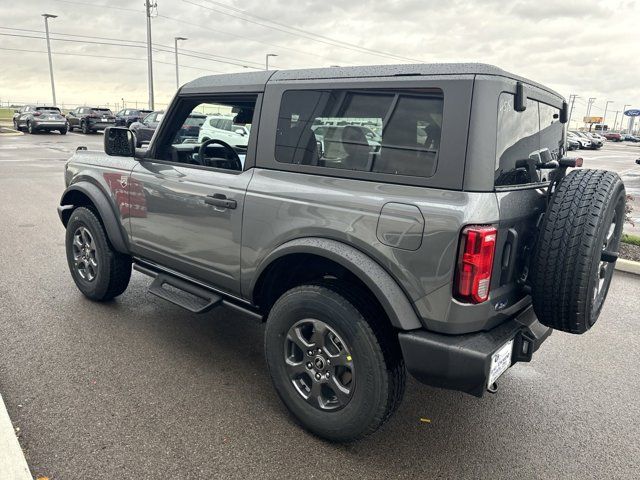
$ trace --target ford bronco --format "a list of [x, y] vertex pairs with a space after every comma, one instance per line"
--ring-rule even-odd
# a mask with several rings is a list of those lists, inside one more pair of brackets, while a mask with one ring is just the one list
[[[79, 148], [65, 166], [66, 189], [57, 208], [66, 232], [66, 252], [71, 275], [82, 294], [96, 301], [106, 301], [125, 293], [133, 269], [152, 277], [149, 292], [193, 312], [205, 312], [224, 304], [265, 321], [265, 357], [277, 394], [304, 428], [331, 441], [352, 441], [377, 430], [397, 408], [405, 390], [406, 371], [426, 384], [479, 396], [496, 389], [499, 377], [516, 362], [528, 362], [553, 329], [580, 335], [592, 327], [598, 318], [611, 281], [623, 226], [625, 189], [615, 172], [581, 169], [581, 159], [565, 157], [566, 101], [549, 88], [492, 66], [477, 64], [417, 64], [226, 74], [196, 79], [179, 89], [147, 147], [138, 148], [134, 132], [116, 126], [105, 131], [103, 152]], [[189, 115], [216, 115], [232, 116], [234, 125], [250, 125], [246, 148], [215, 137], [193, 143], [180, 132]]]

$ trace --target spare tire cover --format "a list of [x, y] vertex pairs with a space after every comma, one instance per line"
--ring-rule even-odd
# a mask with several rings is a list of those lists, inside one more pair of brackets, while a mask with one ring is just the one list
[[611, 282], [623, 227], [626, 196], [623, 182], [616, 173], [602, 170], [574, 170], [559, 183], [552, 196], [541, 224], [532, 260], [530, 281], [532, 289], [533, 307], [541, 323], [555, 329], [578, 334], [586, 332], [598, 319]]

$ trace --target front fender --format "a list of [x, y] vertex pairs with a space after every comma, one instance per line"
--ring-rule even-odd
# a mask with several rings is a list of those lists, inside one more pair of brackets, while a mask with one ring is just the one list
[[121, 253], [129, 254], [128, 242], [127, 241], [121, 225], [111, 203], [103, 191], [96, 185], [87, 181], [83, 181], [73, 184], [68, 187], [63, 194], [58, 209], [58, 213], [65, 228], [72, 213], [73, 208], [81, 205], [77, 200], [80, 194], [89, 199], [97, 211], [104, 226], [108, 237], [115, 250]]
[[299, 253], [311, 254], [326, 258], [339, 264], [355, 275], [367, 286], [380, 302], [391, 322], [394, 327], [404, 330], [411, 330], [418, 329], [423, 327], [406, 294], [386, 270], [368, 256], [350, 245], [334, 240], [322, 238], [311, 237], [292, 240], [278, 247], [265, 257], [259, 266], [251, 282], [249, 294], [253, 299], [255, 287], [262, 274], [272, 262], [287, 255]]

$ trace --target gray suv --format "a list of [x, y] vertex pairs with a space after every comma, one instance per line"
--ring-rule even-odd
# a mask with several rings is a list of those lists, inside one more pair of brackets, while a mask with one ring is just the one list
[[[66, 232], [66, 252], [72, 278], [84, 296], [97, 301], [108, 301], [126, 291], [132, 268], [153, 278], [148, 292], [193, 312], [205, 312], [223, 304], [265, 321], [265, 358], [276, 391], [302, 427], [331, 441], [350, 442], [378, 429], [397, 408], [404, 393], [406, 371], [426, 384], [480, 396], [497, 390], [497, 379], [514, 363], [528, 361], [553, 330], [584, 334], [598, 318], [613, 274], [624, 218], [625, 187], [614, 172], [580, 169], [581, 160], [565, 157], [566, 101], [550, 89], [492, 66], [477, 64], [436, 64], [275, 71], [209, 76], [187, 83], [177, 93], [147, 148], [137, 148], [135, 134], [126, 128], [108, 128], [105, 133], [105, 153], [80, 147], [65, 166], [66, 187], [58, 211]], [[216, 139], [184, 143], [181, 129], [189, 115], [233, 115], [233, 124], [252, 124], [246, 149]], [[330, 149], [319, 132], [335, 126]], [[364, 133], [371, 130], [378, 136], [374, 143]]]

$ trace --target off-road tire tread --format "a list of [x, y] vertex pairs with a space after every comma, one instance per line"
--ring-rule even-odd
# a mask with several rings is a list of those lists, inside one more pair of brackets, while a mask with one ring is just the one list
[[109, 277], [108, 285], [104, 292], [96, 297], [92, 297], [92, 300], [99, 301], [108, 301], [122, 294], [127, 288], [130, 280], [132, 269], [132, 264], [131, 257], [118, 252], [114, 249], [105, 232], [105, 229], [98, 213], [92, 207], [79, 207], [72, 212], [71, 219], [76, 212], [81, 212], [91, 218], [92, 226], [91, 233], [101, 239], [107, 247], [105, 253], [107, 260], [106, 266]]
[[553, 328], [571, 333], [583, 333], [591, 327], [587, 320], [591, 304], [590, 273], [594, 255], [600, 255], [601, 246], [596, 245], [598, 228], [603, 220], [608, 204], [613, 201], [613, 196], [617, 190], [616, 184], [622, 182], [616, 173], [606, 170], [574, 170], [560, 182], [553, 194], [541, 225], [533, 260], [531, 275], [532, 296], [534, 309], [541, 323]]
[[403, 398], [406, 382], [406, 371], [396, 335], [386, 316], [382, 315], [373, 308], [371, 303], [362, 300], [354, 293], [347, 290], [346, 286], [337, 282], [318, 282], [295, 287], [283, 294], [274, 305], [273, 311], [276, 307], [277, 303], [289, 296], [304, 292], [315, 292], [326, 300], [335, 302], [342, 308], [349, 310], [353, 309], [357, 312], [364, 328], [370, 332], [370, 338], [374, 340], [374, 349], [378, 364], [385, 365], [388, 381], [386, 386], [387, 394], [386, 400], [375, 416], [371, 418], [369, 424], [364, 428], [360, 425], [345, 423], [342, 427], [343, 432], [350, 431], [355, 432], [348, 436], [343, 436], [339, 439], [332, 438], [332, 441], [342, 442], [346, 443], [356, 441], [371, 434], [380, 428], [392, 415], [398, 408]]

